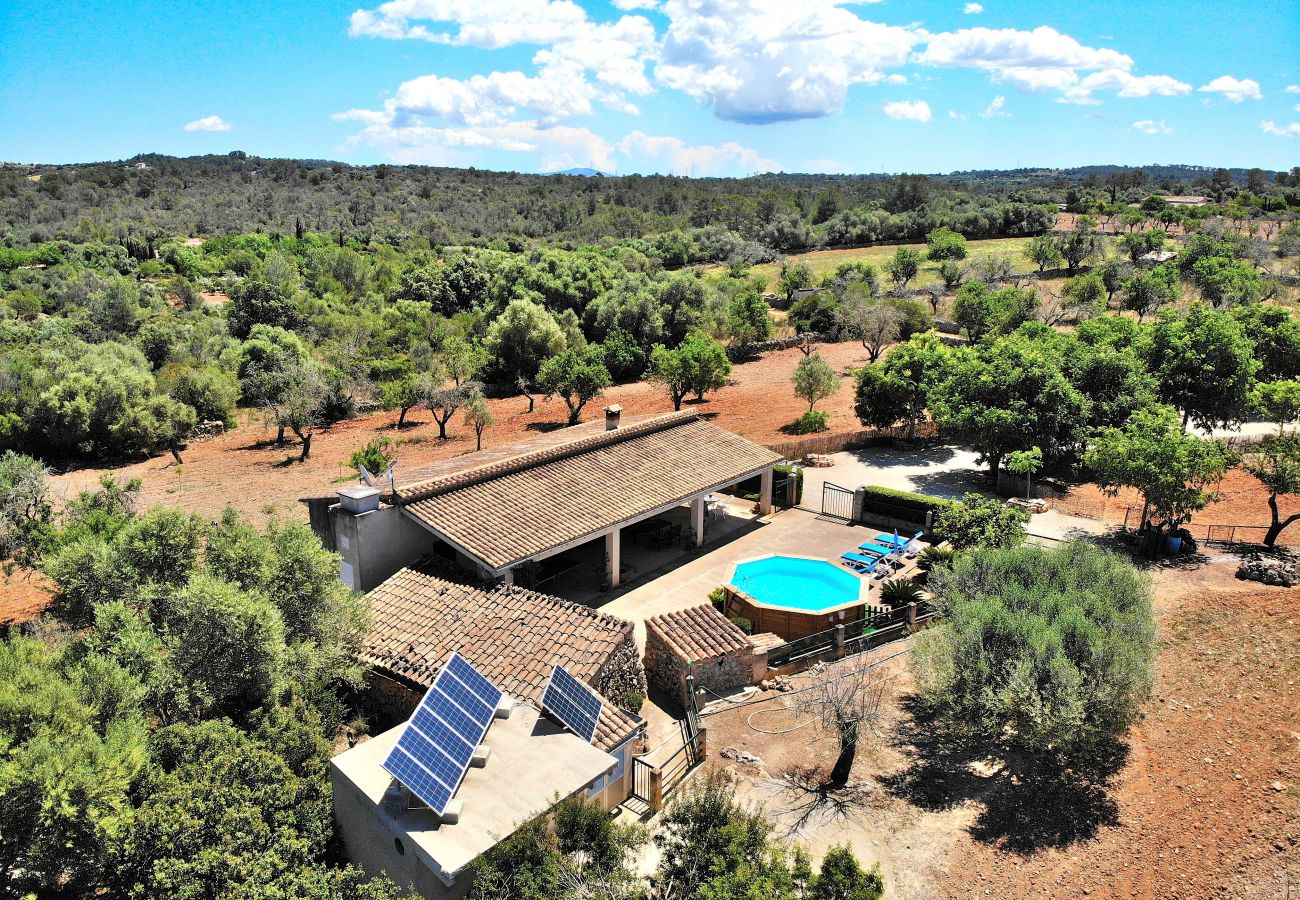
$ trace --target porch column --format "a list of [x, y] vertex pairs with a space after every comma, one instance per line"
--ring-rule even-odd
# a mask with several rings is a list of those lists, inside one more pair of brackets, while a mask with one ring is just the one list
[[621, 553], [621, 528], [615, 528], [605, 535], [605, 544], [607, 564], [607, 576], [610, 587], [616, 587], [620, 585]]
[[691, 518], [694, 535], [694, 542], [697, 547], [702, 545], [705, 540], [705, 497], [702, 495], [691, 501]]
[[502, 576], [504, 586], [510, 586], [514, 584], [514, 575], [513, 568], [505, 570]]
[[773, 469], [770, 467], [762, 471], [760, 478], [760, 487], [759, 510], [759, 515], [769, 515], [773, 510], [773, 490], [774, 478]]

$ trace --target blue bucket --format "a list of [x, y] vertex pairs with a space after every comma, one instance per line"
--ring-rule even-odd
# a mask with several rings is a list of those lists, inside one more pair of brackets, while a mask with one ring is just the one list
[[1165, 539], [1165, 544], [1167, 552], [1171, 554], [1178, 554], [1180, 551], [1182, 541], [1182, 537], [1168, 536]]

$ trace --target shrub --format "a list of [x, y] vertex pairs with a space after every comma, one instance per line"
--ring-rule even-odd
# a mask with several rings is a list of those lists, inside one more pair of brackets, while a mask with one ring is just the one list
[[394, 443], [390, 438], [380, 437], [370, 441], [352, 453], [349, 458], [349, 465], [353, 467], [363, 466], [372, 473], [383, 473], [393, 460]]
[[921, 588], [915, 581], [909, 578], [892, 579], [883, 584], [880, 591], [880, 601], [892, 609], [905, 606], [921, 600]]
[[877, 486], [868, 486], [862, 489], [865, 494], [864, 511], [874, 512], [911, 521], [925, 522], [927, 513], [938, 514], [951, 505], [951, 501], [942, 498]]
[[737, 626], [742, 631], [746, 634], [753, 634], [753, 624], [751, 620], [742, 616], [731, 617], [731, 622]]
[[1156, 636], [1149, 581], [1131, 565], [1083, 540], [1052, 549], [1025, 547], [961, 555], [950, 569], [936, 570], [930, 580], [942, 618], [939, 625], [917, 635], [913, 661], [921, 696], [947, 726], [988, 739], [1005, 740], [1025, 750], [1071, 754], [1089, 749], [1105, 739], [1120, 737], [1139, 715], [1151, 689]]
[[804, 413], [797, 421], [794, 429], [797, 434], [811, 434], [829, 430], [829, 411], [817, 410]]
[[920, 553], [917, 560], [918, 568], [923, 572], [929, 573], [942, 566], [950, 566], [958, 554], [951, 547], [930, 546]]
[[968, 492], [959, 503], [951, 503], [938, 514], [934, 528], [955, 550], [984, 549], [994, 548], [1004, 549], [1019, 545], [1025, 541], [1024, 525], [1029, 515], [1020, 509], [1004, 505], [1000, 500]]
[[726, 601], [726, 591], [724, 587], [720, 586], [709, 592], [708, 598], [713, 606], [720, 611], [724, 609]]

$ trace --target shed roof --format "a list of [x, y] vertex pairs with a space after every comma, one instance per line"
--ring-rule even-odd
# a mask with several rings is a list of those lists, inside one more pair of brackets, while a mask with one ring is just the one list
[[647, 631], [656, 633], [682, 658], [692, 661], [715, 658], [729, 653], [747, 649], [752, 643], [742, 630], [709, 603], [687, 609], [665, 613], [646, 620]]
[[407, 513], [442, 538], [496, 571], [597, 536], [613, 527], [679, 503], [696, 495], [758, 472], [781, 459], [775, 452], [701, 420], [696, 413], [684, 412], [640, 417], [610, 431], [595, 422], [415, 470], [396, 486], [395, 498]]
[[[366, 636], [364, 654], [367, 663], [426, 688], [450, 653], [456, 650], [502, 690], [516, 698], [539, 706], [553, 664], [562, 665], [584, 683], [592, 684], [617, 649], [634, 633], [632, 623], [556, 597], [512, 586], [485, 587], [447, 579], [433, 573], [431, 560], [403, 569], [369, 593], [374, 623]], [[594, 743], [606, 751], [618, 745], [638, 728], [641, 720], [620, 710], [607, 700], [603, 705]]]

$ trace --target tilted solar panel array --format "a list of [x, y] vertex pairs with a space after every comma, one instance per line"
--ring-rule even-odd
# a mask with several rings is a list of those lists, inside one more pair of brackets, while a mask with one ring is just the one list
[[557, 718], [572, 731], [591, 743], [594, 736], [603, 700], [589, 688], [561, 666], [555, 665], [543, 695], [543, 708]]
[[409, 720], [407, 727], [383, 763], [383, 768], [439, 815], [443, 814], [463, 779], [476, 747], [481, 743], [503, 693], [457, 653], [453, 653], [437, 674], [432, 685]]

